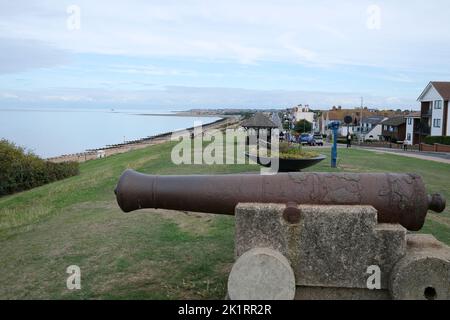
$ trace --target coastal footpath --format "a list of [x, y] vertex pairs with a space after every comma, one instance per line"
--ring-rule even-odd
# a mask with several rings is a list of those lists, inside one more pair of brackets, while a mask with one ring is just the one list
[[[79, 153], [63, 155], [55, 157], [47, 158], [47, 160], [56, 163], [72, 161], [81, 163], [86, 161], [110, 156], [144, 148], [153, 145], [155, 145], [167, 142], [171, 140], [172, 135], [186, 130], [192, 133], [194, 128], [193, 127], [182, 130], [167, 132], [141, 139], [113, 145], [109, 145], [102, 148], [92, 149]], [[237, 117], [224, 117], [214, 122], [203, 125], [203, 132], [214, 130], [224, 130], [222, 129], [237, 127], [240, 122], [240, 117], [236, 116]]]

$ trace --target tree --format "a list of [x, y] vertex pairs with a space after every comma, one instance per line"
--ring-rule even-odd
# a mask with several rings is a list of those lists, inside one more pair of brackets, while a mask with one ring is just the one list
[[290, 130], [290, 125], [289, 121], [283, 121], [283, 129], [286, 130]]
[[295, 131], [301, 134], [302, 133], [306, 133], [311, 132], [312, 128], [312, 123], [311, 123], [306, 120], [299, 120], [301, 121], [297, 121], [294, 127], [294, 131]]

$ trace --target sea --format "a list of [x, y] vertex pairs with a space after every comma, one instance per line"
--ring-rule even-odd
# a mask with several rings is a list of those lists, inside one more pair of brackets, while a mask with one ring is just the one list
[[108, 145], [116, 144], [134, 140], [158, 134], [192, 127], [198, 123], [206, 124], [221, 119], [216, 117], [206, 117], [176, 116], [175, 113], [162, 110], [144, 110], [84, 109], [53, 109], [31, 108], [24, 109], [0, 108], [0, 139], [6, 139], [41, 157], [46, 158], [82, 152], [88, 149], [102, 148]]

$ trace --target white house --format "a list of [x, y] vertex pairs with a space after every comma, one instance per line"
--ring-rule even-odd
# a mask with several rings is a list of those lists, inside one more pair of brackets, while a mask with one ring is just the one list
[[309, 105], [302, 106], [301, 104], [296, 107], [293, 108], [293, 115], [296, 122], [300, 121], [301, 120], [305, 120], [311, 123], [312, 125], [312, 129], [314, 132], [317, 128], [317, 127], [315, 119], [315, 113], [311, 111], [310, 112]]
[[450, 99], [450, 82], [430, 82], [419, 97], [418, 100], [421, 104], [421, 118], [420, 135], [425, 136], [429, 135], [434, 136], [445, 136], [450, 135], [450, 114], [448, 111], [448, 103]]
[[342, 124], [342, 122], [338, 130], [338, 135], [342, 137], [346, 137], [348, 134], [352, 135], [355, 134], [353, 125], [347, 126], [346, 124]]
[[370, 116], [366, 118], [363, 118], [362, 123], [362, 136], [363, 140], [380, 140], [382, 135], [382, 126], [381, 122], [387, 119], [386, 117], [380, 116]]
[[419, 112], [415, 112], [405, 116], [406, 122], [406, 130], [405, 143], [408, 145], [415, 145], [419, 143], [420, 139], [419, 135], [420, 129], [419, 124], [420, 126], [421, 113]]

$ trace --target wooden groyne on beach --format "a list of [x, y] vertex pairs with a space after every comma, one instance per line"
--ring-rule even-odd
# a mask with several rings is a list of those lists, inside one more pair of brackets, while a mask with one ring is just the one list
[[[79, 162], [84, 162], [90, 160], [111, 156], [111, 155], [123, 153], [144, 148], [153, 145], [164, 143], [171, 140], [172, 134], [181, 133], [187, 131], [191, 134], [194, 130], [194, 126], [186, 129], [168, 132], [159, 134], [136, 140], [128, 141], [119, 144], [109, 145], [102, 148], [90, 149], [80, 153], [68, 154], [55, 157], [47, 158], [47, 160], [55, 163], [72, 161]], [[236, 117], [227, 117], [202, 126], [204, 132], [210, 130], [219, 130], [237, 126], [240, 122], [240, 118]]]

